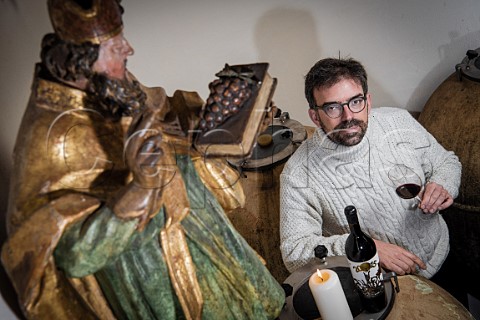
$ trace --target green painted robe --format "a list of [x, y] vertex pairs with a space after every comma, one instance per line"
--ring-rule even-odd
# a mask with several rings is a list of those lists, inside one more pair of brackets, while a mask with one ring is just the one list
[[[153, 218], [142, 232], [136, 231], [137, 220], [124, 221], [117, 218], [108, 207], [104, 207], [91, 216], [72, 226], [64, 233], [54, 253], [56, 265], [71, 277], [81, 277], [91, 274], [95, 275], [115, 316], [121, 319], [184, 319], [183, 313], [170, 281], [160, 242], [160, 232], [165, 222], [165, 214], [163, 209]], [[254, 251], [232, 226], [221, 206], [200, 180], [188, 155], [179, 155], [176, 160], [186, 186], [191, 208], [191, 212], [181, 223], [184, 228], [190, 253], [195, 264], [197, 279], [201, 289], [204, 302], [202, 314], [202, 319], [274, 319], [279, 315], [285, 300], [283, 289], [264, 266]]]

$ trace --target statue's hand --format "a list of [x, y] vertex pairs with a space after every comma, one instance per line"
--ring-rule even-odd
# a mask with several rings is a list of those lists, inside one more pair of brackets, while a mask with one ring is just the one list
[[144, 188], [157, 188], [162, 185], [167, 173], [161, 168], [164, 167], [168, 157], [167, 153], [169, 148], [168, 144], [164, 140], [160, 121], [158, 119], [158, 111], [147, 108], [144, 112], [136, 116], [133, 120], [128, 133], [128, 137], [125, 142], [124, 158], [133, 176], [135, 183]]
[[159, 200], [162, 186], [165, 182], [167, 173], [162, 168], [165, 157], [165, 153], [162, 146], [163, 142], [161, 130], [153, 128], [156, 126], [154, 114], [149, 111], [139, 115], [135, 118], [129, 131], [129, 135], [125, 143], [124, 158], [132, 174], [133, 178], [129, 184], [118, 191], [116, 195], [110, 200], [109, 205], [117, 216], [124, 219], [138, 218], [142, 222], [154, 213], [158, 212], [161, 201]]
[[114, 198], [110, 200], [109, 207], [112, 209], [116, 216], [122, 219], [129, 219], [138, 218], [143, 220], [150, 215], [152, 210], [158, 209], [156, 205], [157, 193], [157, 189], [148, 188], [144, 188], [133, 181], [118, 192]]
[[166, 156], [161, 146], [163, 138], [159, 135], [146, 138], [141, 136], [135, 137], [133, 139], [143, 139], [142, 144], [132, 140], [130, 145], [126, 146], [126, 159], [133, 175], [133, 179], [128, 185], [121, 189], [111, 201], [110, 206], [118, 217], [125, 219], [139, 218], [142, 227], [148, 218], [158, 212], [161, 204], [160, 196], [163, 186], [169, 178], [164, 164]]
[[[167, 155], [162, 146], [162, 135], [156, 135], [145, 139], [140, 147], [136, 150], [131, 150], [127, 147], [127, 154], [126, 156], [129, 167], [133, 175], [134, 182], [140, 187], [149, 189], [153, 188], [153, 189], [161, 187], [163, 185], [167, 175], [168, 174], [165, 169]], [[138, 147], [134, 146], [135, 149]]]

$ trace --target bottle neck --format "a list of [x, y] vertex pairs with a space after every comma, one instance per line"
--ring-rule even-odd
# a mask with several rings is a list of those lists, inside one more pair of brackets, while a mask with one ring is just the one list
[[358, 222], [358, 221], [356, 222], [352, 222], [354, 223], [349, 222], [349, 224], [350, 232], [355, 235], [362, 235], [363, 233]]

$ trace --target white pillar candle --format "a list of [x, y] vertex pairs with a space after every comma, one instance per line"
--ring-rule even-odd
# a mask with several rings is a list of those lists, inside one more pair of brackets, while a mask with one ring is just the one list
[[352, 320], [353, 317], [349, 307], [337, 273], [329, 269], [317, 270], [309, 279], [309, 286], [321, 316], [322, 320]]

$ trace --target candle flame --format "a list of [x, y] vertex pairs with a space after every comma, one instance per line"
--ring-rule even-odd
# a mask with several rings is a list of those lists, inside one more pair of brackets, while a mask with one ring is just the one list
[[324, 279], [324, 277], [323, 279], [322, 274], [320, 270], [318, 268], [317, 270], [317, 275], [321, 280], [323, 283]]

